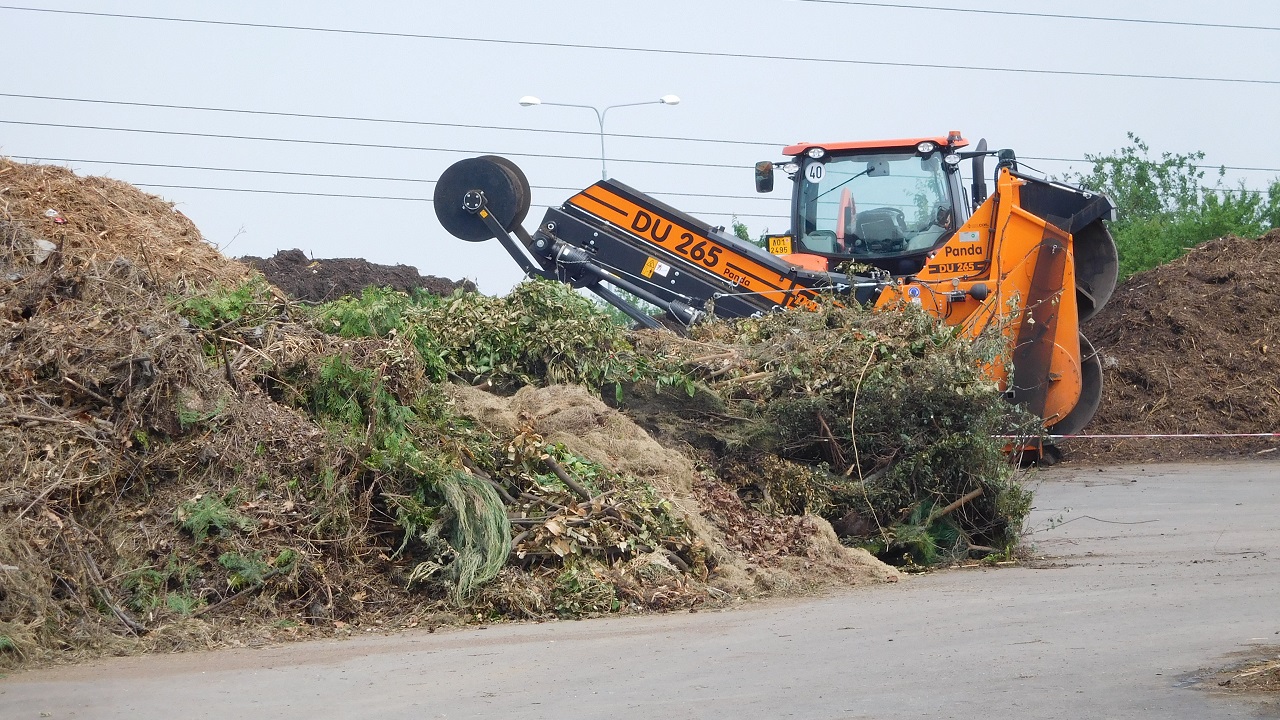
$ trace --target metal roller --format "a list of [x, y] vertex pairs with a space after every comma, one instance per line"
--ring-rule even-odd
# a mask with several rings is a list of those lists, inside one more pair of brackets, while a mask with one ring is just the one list
[[[513, 220], [513, 224], [522, 224], [527, 215], [531, 200], [529, 183], [525, 174], [514, 162], [504, 157], [495, 155], [486, 155], [479, 158], [491, 161], [503, 167], [506, 171], [521, 194], [518, 205], [520, 209]], [[513, 229], [509, 225], [508, 230]]]
[[530, 204], [529, 186], [522, 173], [510, 162], [494, 156], [463, 159], [447, 168], [438, 180], [433, 198], [436, 214], [440, 224], [451, 234], [464, 241], [478, 242], [494, 238], [493, 233], [480, 215], [464, 207], [464, 198], [470, 191], [481, 191], [484, 195], [487, 210], [502, 227], [510, 232], [527, 214]]
[[1118, 275], [1118, 254], [1114, 240], [1100, 218], [1090, 223], [1073, 236], [1073, 247], [1078, 314], [1082, 322], [1094, 316], [1107, 303], [1115, 288]]
[[1059, 421], [1047, 428], [1049, 433], [1055, 435], [1069, 435], [1077, 433], [1087, 425], [1099, 408], [1103, 390], [1103, 372], [1100, 358], [1090, 341], [1081, 333], [1079, 336], [1080, 350], [1081, 391], [1079, 399], [1073, 409]]

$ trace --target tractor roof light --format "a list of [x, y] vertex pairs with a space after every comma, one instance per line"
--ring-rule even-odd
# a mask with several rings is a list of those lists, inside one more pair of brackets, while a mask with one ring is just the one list
[[948, 144], [953, 144], [962, 140], [962, 133], [957, 130], [950, 130], [947, 139]]
[[955, 153], [950, 153], [943, 158], [944, 163], [948, 165], [953, 167], [958, 166], [961, 161], [961, 156]]
[[826, 152], [823, 148], [819, 147], [810, 147], [806, 152], [807, 156], [813, 159], [820, 159], [825, 156]]
[[934, 151], [936, 144], [930, 141], [922, 141], [916, 147], [917, 151], [922, 154], [928, 154]]
[[789, 162], [781, 166], [782, 170], [790, 175], [793, 175], [799, 171], [800, 167], [798, 163], [793, 162]]

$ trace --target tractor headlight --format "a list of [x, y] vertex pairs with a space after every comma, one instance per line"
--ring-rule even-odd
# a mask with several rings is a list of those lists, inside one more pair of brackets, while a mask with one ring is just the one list
[[936, 147], [935, 143], [928, 141], [922, 141], [917, 146], [917, 151], [922, 154], [927, 154], [933, 152]]
[[812, 147], [807, 150], [806, 153], [810, 158], [815, 159], [820, 159], [825, 156], [826, 152], [823, 148], [817, 147]]
[[788, 162], [782, 166], [782, 170], [789, 175], [793, 175], [799, 171], [800, 167], [798, 163], [792, 162]]
[[952, 153], [947, 155], [943, 159], [944, 163], [948, 165], [953, 167], [958, 165], [961, 162], [961, 158], [958, 154]]

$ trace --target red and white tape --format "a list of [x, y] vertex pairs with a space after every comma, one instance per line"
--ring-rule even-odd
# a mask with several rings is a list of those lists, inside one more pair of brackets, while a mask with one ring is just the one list
[[[1264, 438], [1269, 437], [1280, 438], [1280, 432], [1272, 432], [1270, 433], [1197, 433], [1175, 434], [1082, 434], [1060, 435], [1047, 435], [1051, 439], [1165, 439], [1188, 438]], [[1003, 438], [1018, 439], [1013, 436], [998, 436]]]

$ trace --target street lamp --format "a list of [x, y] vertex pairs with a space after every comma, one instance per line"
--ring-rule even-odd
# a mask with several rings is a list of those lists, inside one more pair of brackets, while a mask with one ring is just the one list
[[604, 119], [608, 111], [615, 108], [655, 104], [674, 105], [680, 104], [680, 98], [672, 94], [662, 96], [656, 101], [629, 103], [608, 106], [602, 109], [587, 105], [545, 102], [534, 96], [525, 96], [519, 99], [519, 105], [526, 107], [542, 105], [591, 109], [595, 112], [598, 121], [601, 150], [602, 180], [608, 179], [605, 163], [605, 152]]

